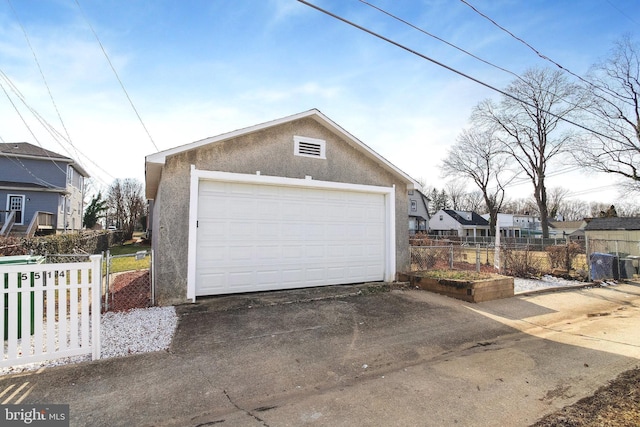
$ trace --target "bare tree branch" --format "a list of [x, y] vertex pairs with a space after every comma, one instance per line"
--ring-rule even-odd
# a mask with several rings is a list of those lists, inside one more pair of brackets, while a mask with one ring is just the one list
[[548, 237], [548, 221], [549, 213], [547, 202], [546, 175], [551, 163], [555, 158], [568, 150], [570, 144], [578, 135], [566, 126], [565, 120], [570, 120], [584, 108], [585, 96], [578, 86], [569, 82], [561, 71], [557, 70], [533, 68], [526, 71], [520, 79], [513, 81], [505, 90], [514, 97], [504, 96], [497, 105], [490, 101], [486, 101], [477, 105], [471, 118], [474, 122], [482, 124], [486, 127], [495, 129], [497, 139], [502, 143], [502, 152], [507, 153], [519, 166], [521, 170], [532, 182], [534, 189], [534, 195], [540, 215], [543, 237]]

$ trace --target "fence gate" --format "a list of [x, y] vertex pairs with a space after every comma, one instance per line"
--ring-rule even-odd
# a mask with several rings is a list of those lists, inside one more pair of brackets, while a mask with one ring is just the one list
[[155, 299], [153, 281], [153, 250], [142, 250], [134, 253], [118, 255], [113, 255], [107, 250], [105, 258], [105, 282], [103, 292], [103, 311], [124, 311], [132, 309], [149, 307], [155, 305]]
[[101, 255], [92, 255], [89, 262], [73, 263], [12, 265], [0, 266], [0, 295], [0, 323], [4, 332], [4, 340], [3, 351], [0, 360], [0, 367], [38, 362], [65, 357], [91, 354], [93, 359], [100, 359], [100, 309]]

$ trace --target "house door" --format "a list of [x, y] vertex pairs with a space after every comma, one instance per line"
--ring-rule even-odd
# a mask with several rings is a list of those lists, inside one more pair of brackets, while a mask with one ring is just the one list
[[16, 211], [15, 216], [15, 224], [21, 225], [23, 224], [23, 220], [24, 196], [18, 195], [8, 195], [7, 211]]

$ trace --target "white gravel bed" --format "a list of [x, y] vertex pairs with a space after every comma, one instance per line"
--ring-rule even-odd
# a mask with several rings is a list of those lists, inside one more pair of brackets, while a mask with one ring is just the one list
[[[538, 279], [530, 279], [514, 278], [514, 293], [516, 294], [545, 289], [562, 287], [583, 286], [593, 285], [593, 283], [570, 280], [558, 277], [546, 275]], [[612, 281], [608, 282], [599, 283], [598, 286], [609, 286], [617, 284]]]
[[[101, 315], [101, 359], [165, 350], [170, 346], [177, 324], [177, 317], [174, 306], [167, 307], [154, 307], [142, 309], [135, 309], [125, 312], [108, 312]], [[67, 357], [35, 363], [9, 367], [0, 369], [0, 375], [16, 373], [48, 367], [92, 360], [90, 355], [84, 356]]]

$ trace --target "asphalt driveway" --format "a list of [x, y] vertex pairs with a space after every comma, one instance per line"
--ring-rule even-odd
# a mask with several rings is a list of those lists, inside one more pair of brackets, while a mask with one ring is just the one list
[[528, 295], [478, 304], [466, 303], [419, 290], [386, 290], [379, 286], [346, 286], [211, 298], [177, 307], [180, 319], [170, 351], [64, 366], [0, 378], [0, 396], [4, 403], [70, 403], [71, 425], [89, 426], [330, 426], [404, 426], [409, 425], [524, 426], [591, 393], [623, 371], [639, 365], [640, 352], [640, 286], [627, 284], [609, 288], [576, 289]]

